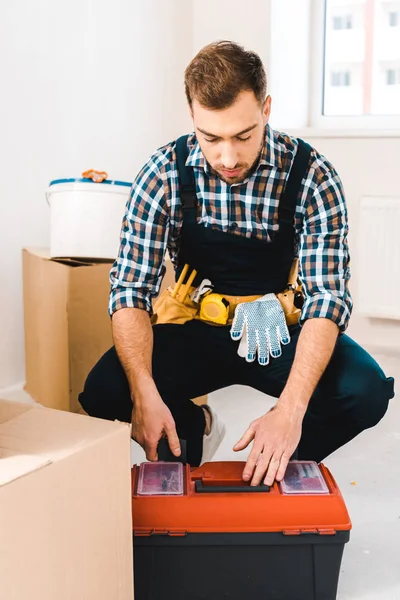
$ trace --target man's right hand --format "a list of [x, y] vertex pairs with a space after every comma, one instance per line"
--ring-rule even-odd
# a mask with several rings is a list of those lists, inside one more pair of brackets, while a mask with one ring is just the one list
[[170, 411], [159, 395], [157, 394], [152, 397], [147, 396], [146, 400], [135, 400], [132, 414], [132, 438], [139, 443], [145, 451], [147, 460], [154, 461], [158, 461], [157, 448], [160, 438], [167, 437], [171, 452], [176, 456], [180, 456], [181, 450], [174, 420]]

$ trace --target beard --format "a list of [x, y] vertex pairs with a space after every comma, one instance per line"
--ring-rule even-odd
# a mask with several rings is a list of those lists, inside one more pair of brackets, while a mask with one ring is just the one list
[[264, 146], [265, 140], [264, 136], [263, 136], [256, 156], [252, 163], [238, 163], [235, 167], [235, 169], [241, 169], [243, 170], [241, 174], [237, 176], [233, 177], [226, 177], [222, 172], [224, 166], [220, 164], [215, 167], [212, 167], [212, 169], [219, 177], [223, 181], [229, 185], [242, 182], [253, 174], [259, 162], [262, 151]]

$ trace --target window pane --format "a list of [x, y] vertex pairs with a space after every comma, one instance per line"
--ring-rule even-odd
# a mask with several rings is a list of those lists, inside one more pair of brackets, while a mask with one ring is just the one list
[[323, 105], [323, 115], [381, 115], [400, 114], [400, 0], [325, 0], [326, 11], [325, 28], [324, 100]]

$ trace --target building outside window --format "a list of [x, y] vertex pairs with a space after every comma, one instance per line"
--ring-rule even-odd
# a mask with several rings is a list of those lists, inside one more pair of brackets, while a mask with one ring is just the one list
[[343, 86], [350, 86], [351, 84], [351, 75], [349, 71], [333, 71], [331, 74], [331, 85], [334, 86], [338, 87]]
[[324, 73], [322, 115], [330, 116], [373, 115], [400, 115], [400, 39], [398, 26], [400, 25], [400, 0], [325, 0]]
[[398, 27], [400, 22], [399, 13], [400, 12], [393, 12], [393, 11], [388, 13], [389, 22], [389, 26], [392, 27]]
[[335, 30], [350, 29], [352, 28], [352, 15], [341, 15], [337, 16], [333, 16], [333, 29]]
[[400, 85], [400, 69], [396, 69], [390, 68], [386, 70], [386, 84], [389, 85]]

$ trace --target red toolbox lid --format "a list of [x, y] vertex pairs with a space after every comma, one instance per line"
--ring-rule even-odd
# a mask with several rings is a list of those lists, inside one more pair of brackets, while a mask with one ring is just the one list
[[314, 532], [323, 535], [333, 535], [336, 531], [351, 530], [351, 522], [341, 493], [331, 473], [325, 466], [307, 461], [291, 461], [289, 465], [283, 482], [257, 491], [241, 479], [245, 462], [211, 462], [191, 470], [189, 465], [184, 466], [179, 463], [147, 463], [132, 468], [132, 500], [133, 528], [135, 535], [165, 534], [180, 535], [191, 533], [283, 532], [288, 535]]

